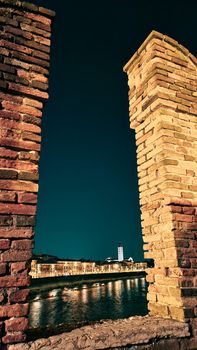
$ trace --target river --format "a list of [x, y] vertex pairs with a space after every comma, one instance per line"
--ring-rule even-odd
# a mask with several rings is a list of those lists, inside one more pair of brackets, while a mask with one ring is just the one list
[[44, 327], [50, 325], [58, 325], [64, 323], [69, 323], [73, 324], [77, 322], [88, 321], [97, 321], [103, 319], [116, 319], [123, 318], [135, 315], [143, 315], [147, 314], [147, 302], [146, 298], [147, 290], [147, 284], [144, 277], [134, 278], [127, 278], [107, 281], [79, 283], [78, 285], [54, 288], [50, 290], [41, 290], [31, 295], [30, 300], [30, 315], [29, 313], [30, 327], [33, 328]]

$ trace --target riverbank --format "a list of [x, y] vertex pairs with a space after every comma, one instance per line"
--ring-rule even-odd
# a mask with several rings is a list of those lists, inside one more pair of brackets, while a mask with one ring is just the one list
[[134, 272], [125, 272], [97, 274], [78, 275], [62, 276], [51, 277], [39, 278], [34, 278], [32, 279], [30, 289], [30, 293], [39, 292], [37, 291], [45, 290], [49, 290], [53, 288], [64, 286], [70, 286], [82, 283], [89, 282], [105, 281], [121, 279], [128, 278], [134, 278], [145, 277], [146, 275], [145, 271], [136, 271]]

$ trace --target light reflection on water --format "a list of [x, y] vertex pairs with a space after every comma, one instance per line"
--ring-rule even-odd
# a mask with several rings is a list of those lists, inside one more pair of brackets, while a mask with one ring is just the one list
[[29, 316], [30, 322], [30, 326], [33, 328], [49, 325], [56, 325], [62, 323], [73, 323], [86, 320], [93, 321], [103, 319], [115, 319], [127, 317], [135, 315], [145, 315], [147, 312], [147, 300], [146, 302], [147, 284], [144, 278], [132, 278], [127, 279], [120, 279], [115, 281], [111, 281], [92, 283], [87, 282], [74, 287], [66, 287], [56, 288], [49, 291], [40, 291], [30, 299], [30, 312]]

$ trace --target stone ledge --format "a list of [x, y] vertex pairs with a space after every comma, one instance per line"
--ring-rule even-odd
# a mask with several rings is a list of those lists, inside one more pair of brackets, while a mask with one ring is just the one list
[[[77, 350], [82, 349], [86, 350], [111, 349], [118, 349], [116, 348], [125, 349], [141, 349], [145, 345], [144, 349], [150, 349], [150, 343], [166, 339], [166, 342], [171, 339], [171, 344], [175, 341], [176, 343], [176, 338], [184, 338], [190, 336], [188, 324], [172, 320], [147, 316], [143, 317], [139, 316], [135, 316], [127, 319], [113, 321], [109, 320], [89, 326], [85, 326], [74, 330], [68, 333], [64, 333], [44, 339], [39, 339], [35, 341], [23, 344], [10, 345], [7, 350], [49, 350], [53, 349], [60, 350]], [[136, 345], [141, 345], [140, 348]]]

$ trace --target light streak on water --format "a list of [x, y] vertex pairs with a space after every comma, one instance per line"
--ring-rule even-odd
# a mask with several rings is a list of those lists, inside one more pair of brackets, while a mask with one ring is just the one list
[[51, 289], [50, 291], [42, 291], [41, 287], [38, 293], [31, 296], [30, 305], [30, 316], [29, 314], [30, 326], [33, 328], [49, 325], [57, 325], [61, 323], [73, 323], [83, 321], [85, 320], [92, 321], [103, 319], [114, 319], [123, 318], [135, 315], [143, 315], [147, 314], [147, 303], [146, 299], [147, 285], [145, 278], [128, 278], [103, 282], [85, 283], [76, 285], [73, 287], [64, 287]]

